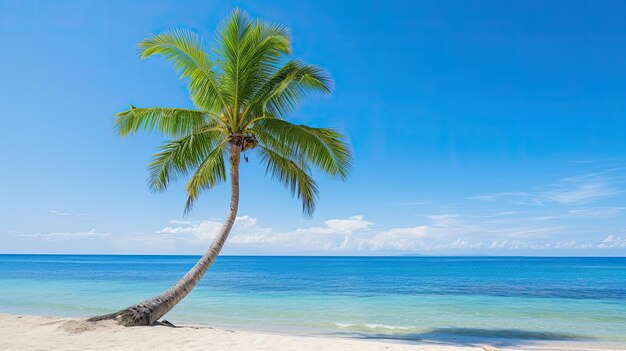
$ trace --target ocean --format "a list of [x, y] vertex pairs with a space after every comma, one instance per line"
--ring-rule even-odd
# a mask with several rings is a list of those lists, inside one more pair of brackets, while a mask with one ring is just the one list
[[[536, 341], [626, 343], [626, 258], [443, 257], [277, 257], [221, 256], [191, 294], [164, 318], [174, 323], [207, 324], [226, 328], [300, 334], [327, 334], [341, 336], [450, 343], [498, 342], [507, 346]], [[0, 313], [64, 316], [88, 316], [111, 312], [162, 292], [194, 265], [198, 257], [188, 256], [47, 255], [0, 255]]]

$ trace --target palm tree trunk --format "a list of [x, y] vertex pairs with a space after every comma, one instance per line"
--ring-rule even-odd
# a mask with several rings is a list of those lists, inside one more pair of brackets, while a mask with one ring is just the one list
[[207, 251], [192, 269], [188, 271], [182, 279], [162, 294], [114, 313], [90, 318], [89, 321], [94, 321], [114, 319], [124, 326], [139, 326], [152, 325], [168, 312], [193, 289], [219, 254], [235, 222], [238, 209], [239, 195], [239, 169], [241, 146], [238, 140], [230, 143], [230, 161], [231, 195], [230, 208], [224, 224]]

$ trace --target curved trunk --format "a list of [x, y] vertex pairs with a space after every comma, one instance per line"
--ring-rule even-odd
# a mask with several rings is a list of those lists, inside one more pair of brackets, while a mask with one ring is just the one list
[[230, 161], [231, 195], [230, 208], [224, 224], [207, 251], [192, 269], [188, 271], [182, 279], [162, 294], [114, 313], [90, 318], [89, 321], [95, 321], [113, 319], [126, 326], [152, 325], [168, 312], [193, 289], [214, 261], [220, 252], [235, 222], [238, 209], [239, 195], [239, 169], [241, 146], [231, 142], [230, 149]]

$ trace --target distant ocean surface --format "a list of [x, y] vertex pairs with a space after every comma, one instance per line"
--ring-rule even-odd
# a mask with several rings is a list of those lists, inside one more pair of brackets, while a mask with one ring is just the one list
[[[165, 318], [175, 323], [204, 323], [222, 327], [287, 333], [312, 334], [318, 333], [349, 336], [445, 342], [500, 340], [552, 341], [592, 341], [625, 344], [626, 340], [626, 258], [533, 258], [511, 257], [254, 257], [224, 256], [219, 258], [192, 293]], [[88, 316], [110, 312], [150, 297], [165, 290], [195, 264], [197, 257], [185, 256], [32, 255], [0, 255], [0, 313], [64, 316]]]

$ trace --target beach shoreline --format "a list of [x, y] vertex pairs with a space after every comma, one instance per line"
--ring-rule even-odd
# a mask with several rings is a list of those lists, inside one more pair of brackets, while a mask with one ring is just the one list
[[353, 350], [374, 351], [379, 350], [402, 351], [416, 350], [433, 351], [459, 351], [482, 350], [482, 347], [471, 347], [439, 345], [414, 345], [402, 343], [334, 337], [294, 335], [223, 329], [205, 325], [181, 325], [174, 328], [165, 326], [137, 327], [128, 328], [118, 325], [113, 321], [106, 321], [94, 323], [88, 322], [83, 318], [65, 318], [41, 316], [0, 314], [0, 350], [108, 350], [122, 347], [126, 350], [222, 350], [226, 351], [267, 350], [287, 351], [296, 350]]
[[175, 328], [163, 326], [125, 328], [112, 321], [93, 323], [88, 322], [83, 318], [65, 318], [41, 316], [0, 314], [0, 349], [5, 350], [108, 350], [122, 347], [126, 350], [206, 350], [204, 349], [231, 351], [266, 350], [288, 351], [295, 350], [328, 350], [332, 351], [349, 350], [375, 351], [379, 350], [400, 351], [421, 351], [523, 350], [626, 350], [626, 345], [599, 343], [529, 343], [525, 345], [497, 346], [486, 344], [469, 344], [457, 343], [443, 344], [419, 342], [398, 342], [382, 339], [365, 339], [319, 335], [298, 335], [227, 329], [205, 325], [185, 324]]

